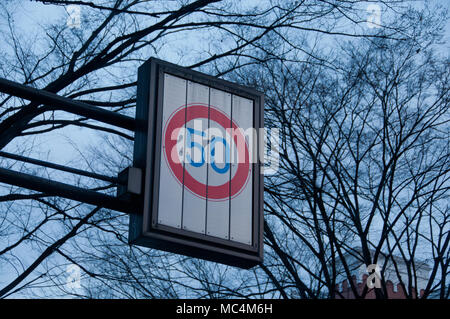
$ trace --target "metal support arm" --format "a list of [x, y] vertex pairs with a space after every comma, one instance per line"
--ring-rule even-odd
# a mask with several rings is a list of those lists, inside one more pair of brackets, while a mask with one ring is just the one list
[[24, 162], [32, 164], [50, 168], [70, 173], [84, 176], [116, 184], [121, 183], [117, 177], [111, 177], [99, 174], [78, 169], [57, 164], [51, 163], [44, 161], [23, 156], [0, 151], [0, 157], [2, 157]]
[[135, 213], [137, 210], [135, 206], [135, 202], [125, 200], [90, 190], [77, 187], [63, 183], [54, 181], [31, 175], [3, 168], [0, 168], [0, 182], [41, 192], [53, 196], [58, 196], [94, 205], [99, 206], [126, 213]]
[[133, 131], [135, 131], [136, 126], [136, 122], [134, 118], [93, 106], [89, 104], [74, 100], [46, 91], [37, 89], [12, 81], [0, 78], [0, 92], [6, 93], [15, 96], [43, 104], [47, 105], [53, 109], [57, 110], [61, 110], [96, 120]]

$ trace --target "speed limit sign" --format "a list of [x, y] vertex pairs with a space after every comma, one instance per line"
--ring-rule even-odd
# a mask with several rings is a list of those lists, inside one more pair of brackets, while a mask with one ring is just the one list
[[[169, 120], [164, 130], [164, 156], [171, 171], [175, 177], [187, 190], [204, 199], [217, 200], [227, 200], [237, 195], [244, 187], [250, 175], [250, 166], [248, 146], [242, 133], [228, 115], [221, 112], [219, 108], [213, 106], [194, 104], [178, 109]], [[192, 120], [209, 120], [207, 128], [212, 124], [225, 130], [230, 127], [244, 147], [238, 155], [237, 168], [235, 174], [228, 179], [231, 168], [231, 149], [237, 149], [229, 133], [224, 133], [228, 137], [218, 136], [211, 136], [203, 130], [197, 130], [189, 126]], [[220, 185], [206, 184], [204, 180], [197, 180], [190, 172], [193, 168], [205, 167], [208, 155], [210, 159], [211, 173], [225, 175], [225, 181]], [[204, 145], [194, 141], [195, 135], [205, 138], [209, 151], [205, 151]], [[218, 161], [216, 156], [218, 146], [223, 147], [222, 153], [226, 155]], [[181, 139], [172, 137], [175, 132], [184, 132]], [[192, 154], [197, 151], [198, 160], [194, 162]], [[184, 156], [184, 152], [179, 152], [185, 146], [188, 154]], [[218, 162], [224, 165], [220, 168]], [[172, 150], [176, 153], [171, 154]]]
[[135, 137], [134, 166], [145, 170], [144, 194], [141, 200], [142, 215], [131, 215], [129, 241], [136, 244], [246, 268], [251, 267], [262, 261], [263, 253], [262, 241], [263, 237], [263, 181], [260, 170], [259, 152], [260, 132], [263, 120], [263, 95], [257, 91], [155, 59], [151, 59], [139, 69], [138, 87], [137, 120], [140, 125]]

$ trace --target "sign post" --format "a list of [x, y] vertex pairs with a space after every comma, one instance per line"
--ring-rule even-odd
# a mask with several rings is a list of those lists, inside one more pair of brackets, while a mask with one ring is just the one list
[[213, 261], [244, 268], [249, 268], [261, 262], [263, 258], [263, 180], [260, 161], [258, 157], [263, 125], [263, 95], [257, 91], [153, 58], [139, 68], [136, 118], [137, 122], [134, 151], [134, 166], [143, 170], [143, 195], [141, 199], [142, 215], [130, 214], [130, 243]]

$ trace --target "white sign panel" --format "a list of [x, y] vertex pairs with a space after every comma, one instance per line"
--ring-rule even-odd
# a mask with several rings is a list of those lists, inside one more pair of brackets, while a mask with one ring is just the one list
[[161, 137], [161, 151], [165, 157], [160, 163], [159, 199], [158, 220], [160, 224], [234, 241], [248, 245], [252, 245], [252, 189], [249, 138], [245, 136], [246, 130], [253, 128], [253, 101], [223, 91], [164, 73], [163, 121], [163, 133]]

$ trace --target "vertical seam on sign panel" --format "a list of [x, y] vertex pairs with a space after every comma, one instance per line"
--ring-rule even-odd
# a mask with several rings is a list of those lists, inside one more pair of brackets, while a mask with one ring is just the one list
[[183, 180], [181, 208], [181, 218], [180, 229], [183, 229], [184, 207], [184, 197], [185, 187], [184, 183], [185, 173], [186, 158], [187, 146], [187, 140], [186, 135], [187, 131], [186, 127], [187, 113], [187, 109], [188, 89], [188, 84], [189, 80], [185, 79], [186, 83], [185, 90], [185, 105], [184, 107], [185, 117], [183, 129], [184, 130], [183, 135], [184, 142], [183, 155]]
[[[208, 155], [209, 154], [205, 154], [206, 166], [206, 194], [205, 205], [205, 228], [204, 232], [206, 236], [207, 234], [207, 230], [208, 210], [208, 199], [209, 179], [209, 163], [210, 159]], [[210, 140], [209, 138], [210, 132], [210, 117], [211, 97], [211, 87], [208, 87], [208, 128], [207, 133], [208, 131], [207, 142], [208, 147], [210, 144]], [[211, 152], [209, 148], [209, 147], [205, 148], [210, 154]]]
[[231, 240], [231, 184], [233, 165], [234, 160], [233, 147], [233, 120], [234, 94], [231, 94], [231, 98], [230, 117], [230, 129], [231, 127], [230, 134], [230, 159], [229, 157], [230, 163], [230, 170], [229, 177], [230, 175], [229, 184], [229, 192], [228, 196], [229, 206], [229, 215], [228, 236], [228, 240], [232, 241]]

